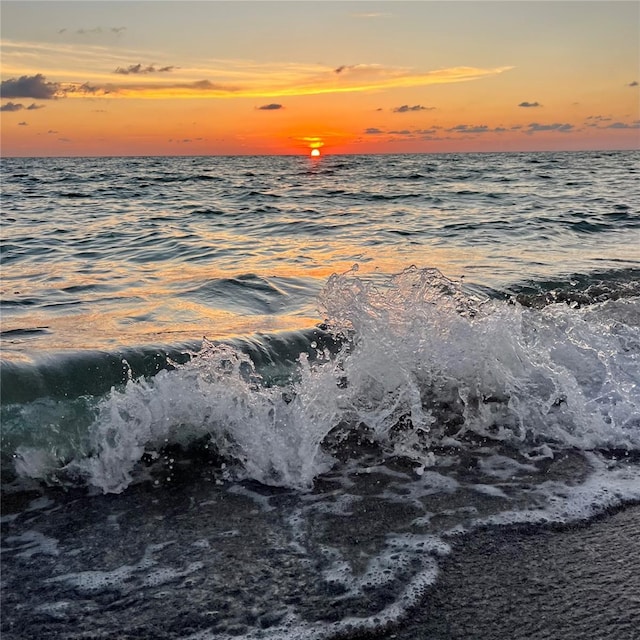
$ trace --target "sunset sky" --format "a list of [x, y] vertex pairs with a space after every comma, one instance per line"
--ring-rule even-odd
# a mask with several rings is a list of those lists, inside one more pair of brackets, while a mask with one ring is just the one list
[[459, 1], [309, 2], [111, 1], [107, 2], [1, 1], [1, 128], [3, 156], [270, 154], [308, 154], [315, 146], [324, 154], [577, 149], [631, 149], [640, 147], [640, 3], [608, 1]]

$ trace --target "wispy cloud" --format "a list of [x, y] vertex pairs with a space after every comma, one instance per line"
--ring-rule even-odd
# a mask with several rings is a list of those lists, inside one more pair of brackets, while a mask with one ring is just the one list
[[529, 102], [525, 101], [518, 104], [518, 107], [529, 108], [535, 108], [542, 107], [542, 105], [538, 102]]
[[0, 107], [0, 111], [7, 112], [14, 112], [24, 110], [35, 110], [39, 109], [44, 108], [44, 105], [38, 105], [34, 103], [26, 107], [21, 103], [13, 103], [11, 101], [1, 106]]
[[60, 88], [62, 95], [68, 98], [97, 97], [109, 97], [164, 98], [207, 97], [229, 97], [240, 91], [239, 87], [213, 83], [208, 80], [198, 80], [190, 82], [158, 83], [158, 82], [120, 84], [116, 83], [61, 83]]
[[391, 13], [377, 12], [363, 12], [359, 13], [352, 13], [351, 16], [352, 18], [363, 19], [376, 19], [388, 17], [392, 15]]
[[196, 137], [198, 138], [194, 138], [172, 139], [168, 139], [168, 142], [171, 143], [186, 144], [190, 144], [196, 142], [201, 142], [205, 140], [205, 138], [201, 137]]
[[566, 133], [574, 131], [575, 129], [574, 125], [567, 123], [540, 124], [538, 123], [530, 123], [527, 128], [524, 132], [528, 134], [532, 134], [540, 132], [548, 132], [553, 131], [557, 132]]
[[358, 65], [354, 67], [345, 67], [337, 74], [335, 69], [319, 69], [314, 73], [307, 68], [283, 67], [275, 69], [272, 73], [258, 72], [252, 75], [245, 70], [236, 74], [229, 72], [216, 74], [226, 78], [229, 82], [213, 82], [207, 79], [176, 82], [151, 82], [147, 83], [129, 82], [115, 83], [111, 82], [83, 83], [65, 83], [61, 90], [68, 94], [80, 95], [90, 87], [93, 95], [108, 95], [112, 97], [160, 98], [192, 98], [213, 97], [218, 98], [241, 97], [278, 97], [373, 91], [405, 87], [411, 87], [476, 80], [507, 71], [507, 67], [495, 69], [456, 68], [439, 70], [425, 73], [415, 73], [409, 70], [372, 65]]
[[[292, 62], [278, 63], [241, 59], [180, 60], [180, 65], [131, 64], [131, 60], [162, 56], [163, 52], [125, 50], [85, 43], [37, 43], [5, 40], [1, 44], [5, 77], [9, 74], [16, 76], [40, 78], [41, 83], [46, 76], [54, 81], [40, 88], [44, 97], [80, 97], [84, 95], [157, 99], [164, 98], [277, 98], [296, 96], [377, 91], [473, 81], [502, 74], [513, 67], [480, 68], [464, 66], [424, 71], [413, 68], [388, 66], [380, 64], [347, 64], [336, 67]], [[42, 65], [37, 76], [32, 76], [32, 60], [40, 60]], [[14, 93], [5, 97], [20, 97]]]
[[430, 141], [457, 140], [487, 134], [502, 134], [509, 131], [521, 131], [525, 128], [521, 125], [515, 125], [509, 128], [502, 126], [491, 127], [483, 124], [468, 124], [464, 123], [450, 127], [446, 127], [435, 125], [429, 128], [402, 129], [398, 130], [384, 130], [372, 127], [365, 129], [363, 133], [366, 135], [389, 136], [391, 140], [401, 138], [399, 139], [426, 140]]
[[453, 133], [478, 134], [485, 133], [492, 131], [487, 125], [476, 125], [460, 124], [453, 127], [445, 130]]
[[269, 103], [256, 108], [259, 110], [270, 111], [276, 110], [280, 110], [284, 108], [282, 104], [276, 103]]
[[171, 66], [157, 67], [153, 64], [144, 66], [140, 63], [123, 67], [117, 67], [114, 71], [114, 73], [123, 75], [138, 74], [164, 73], [174, 71], [177, 67]]
[[615, 122], [607, 126], [604, 128], [613, 129], [640, 129], [640, 122], [636, 122], [629, 124], [621, 122]]
[[[393, 139], [401, 138], [410, 139], [433, 140], [435, 135], [443, 128], [435, 126], [428, 129], [412, 129], [390, 130], [383, 130], [373, 127], [368, 128], [363, 131], [364, 135], [381, 136], [389, 136]], [[437, 138], [441, 140], [446, 138]]]
[[392, 109], [392, 112], [397, 113], [403, 113], [421, 111], [427, 111], [434, 110], [436, 107], [427, 107], [420, 105], [415, 105], [411, 106], [407, 105], [403, 105]]
[[[480, 125], [460, 124], [445, 130], [448, 132], [456, 134], [471, 134], [502, 133], [507, 131], [507, 128], [500, 126], [494, 127], [490, 127], [487, 125]], [[522, 128], [517, 126], [510, 129]]]
[[298, 143], [302, 143], [307, 147], [313, 149], [319, 149], [325, 146], [325, 141], [328, 139], [333, 140], [334, 142], [344, 137], [343, 134], [328, 131], [321, 134], [323, 135], [305, 136], [299, 136], [291, 137], [290, 139]]
[[639, 86], [639, 85], [638, 81], [632, 81], [626, 86], [631, 87], [635, 87]]
[[596, 128], [606, 128], [601, 126], [603, 123], [610, 122], [614, 119], [608, 116], [596, 115], [591, 115], [586, 118], [584, 123], [587, 127]]
[[56, 32], [59, 34], [71, 33], [86, 36], [84, 35], [92, 36], [90, 35], [110, 34], [121, 35], [127, 28], [123, 26], [117, 27], [102, 27], [98, 26], [91, 28], [82, 28], [74, 30], [71, 30], [67, 28], [61, 28]]
[[469, 81], [499, 74], [509, 70], [514, 67], [500, 67], [489, 69], [484, 69], [472, 67], [458, 67], [442, 69], [426, 72], [418, 72], [412, 69], [386, 66], [377, 64], [359, 64], [355, 65], [343, 65], [333, 70], [333, 77], [326, 75], [320, 75], [309, 79], [309, 86], [305, 89], [318, 93], [350, 91], [380, 90], [384, 89], [421, 86], [436, 84]]

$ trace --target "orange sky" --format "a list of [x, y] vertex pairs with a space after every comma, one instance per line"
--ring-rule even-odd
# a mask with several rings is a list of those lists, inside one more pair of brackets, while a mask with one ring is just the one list
[[639, 63], [640, 4], [636, 2], [268, 2], [2, 2], [2, 152], [4, 156], [268, 154], [308, 153], [314, 145], [326, 153], [369, 153], [640, 148]]

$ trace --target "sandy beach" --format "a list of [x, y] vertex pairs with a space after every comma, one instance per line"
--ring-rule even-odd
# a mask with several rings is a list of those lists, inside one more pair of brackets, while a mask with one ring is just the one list
[[492, 528], [464, 537], [444, 563], [437, 585], [425, 600], [423, 608], [415, 611], [410, 624], [400, 630], [389, 632], [386, 638], [397, 640], [467, 640], [485, 638], [565, 640], [637, 640], [640, 636], [640, 507], [632, 506], [613, 514], [604, 515], [597, 520], [556, 529], [534, 527], [520, 528]]

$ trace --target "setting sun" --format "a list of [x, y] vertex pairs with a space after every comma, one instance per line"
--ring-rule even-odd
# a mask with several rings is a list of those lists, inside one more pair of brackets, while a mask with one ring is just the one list
[[320, 155], [320, 150], [316, 148], [315, 148], [311, 150], [310, 155], [313, 157], [319, 157]]

